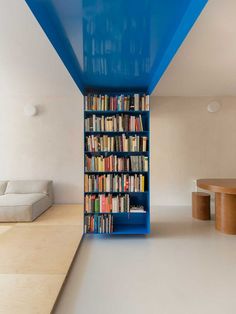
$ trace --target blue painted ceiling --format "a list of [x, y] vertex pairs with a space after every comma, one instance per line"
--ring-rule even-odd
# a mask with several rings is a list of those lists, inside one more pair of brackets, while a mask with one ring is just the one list
[[83, 93], [90, 91], [142, 91], [151, 93], [192, 26], [208, 0], [25, 0], [45, 32], [76, 83]]

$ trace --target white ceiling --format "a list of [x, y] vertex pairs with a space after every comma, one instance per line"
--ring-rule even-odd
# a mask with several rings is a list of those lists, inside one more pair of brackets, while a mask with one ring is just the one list
[[9, 95], [9, 96], [20, 95], [25, 95], [35, 97], [52, 97], [57, 97], [78, 94], [78, 89], [52, 46], [36, 20], [29, 9], [24, 0], [0, 0], [0, 96]]
[[207, 5], [174, 58], [154, 91], [154, 95], [167, 96], [236, 96], [236, 0], [209, 0]]

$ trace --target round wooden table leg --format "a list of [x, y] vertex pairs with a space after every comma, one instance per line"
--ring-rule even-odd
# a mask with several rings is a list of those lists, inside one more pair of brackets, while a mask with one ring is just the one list
[[215, 219], [216, 219], [215, 223], [216, 229], [224, 233], [229, 234], [236, 234], [236, 195], [232, 194], [216, 193], [215, 196], [216, 196], [215, 201]]

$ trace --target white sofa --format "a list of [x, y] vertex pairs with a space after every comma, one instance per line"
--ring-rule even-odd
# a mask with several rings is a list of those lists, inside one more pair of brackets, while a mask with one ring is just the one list
[[40, 180], [26, 180], [22, 181], [0, 181], [0, 222], [29, 222], [35, 219], [50, 207], [53, 203], [53, 196], [52, 181]]

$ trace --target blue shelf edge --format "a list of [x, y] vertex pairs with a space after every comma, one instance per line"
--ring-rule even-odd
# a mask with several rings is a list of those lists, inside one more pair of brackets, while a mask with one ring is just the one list
[[83, 153], [88, 154], [97, 154], [97, 155], [101, 154], [105, 154], [120, 155], [127, 155], [125, 154], [132, 155], [138, 155], [136, 156], [142, 155], [140, 156], [145, 155], [145, 157], [148, 153], [147, 151], [143, 152], [132, 152], [128, 151], [130, 152], [114, 151], [108, 151], [94, 152], [86, 151]]
[[96, 191], [98, 192], [84, 192], [84, 194], [92, 195], [93, 194], [146, 194], [150, 193], [148, 191], [140, 192], [132, 192], [128, 191], [116, 192], [113, 191], [109, 192], [100, 192]]
[[139, 213], [131, 212], [111, 212], [107, 213], [107, 212], [105, 213], [101, 212], [97, 213], [99, 212], [90, 213], [84, 212], [84, 215], [100, 215], [105, 214], [105, 215], [109, 214], [114, 215], [145, 215], [149, 213], [147, 212], [137, 212]]
[[85, 174], [147, 174], [150, 172], [146, 171], [115, 171], [111, 172], [107, 171], [85, 171]]
[[87, 110], [84, 112], [86, 116], [88, 113], [88, 115], [95, 114], [93, 115], [99, 114], [103, 115], [118, 114], [147, 114], [151, 111], [145, 110], [147, 111], [131, 111], [123, 110], [117, 111], [119, 110], [114, 111], [110, 110], [105, 111], [99, 110], [94, 111], [92, 110]]
[[116, 230], [111, 233], [107, 233], [91, 232], [84, 233], [86, 236], [87, 234], [94, 235], [110, 236], [115, 235], [146, 235], [150, 234], [150, 230], [147, 226], [143, 225], [118, 225], [114, 228], [118, 230], [116, 232]]
[[141, 133], [141, 135], [148, 134], [148, 131], [85, 131], [85, 134], [110, 134], [108, 135], [115, 134], [122, 134], [129, 135], [136, 134], [140, 135]]

